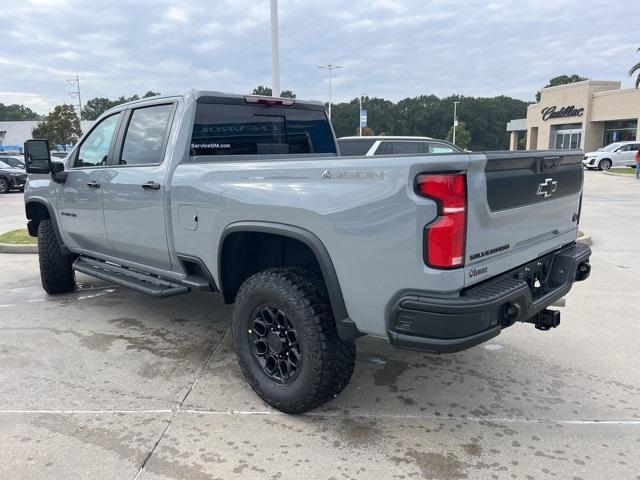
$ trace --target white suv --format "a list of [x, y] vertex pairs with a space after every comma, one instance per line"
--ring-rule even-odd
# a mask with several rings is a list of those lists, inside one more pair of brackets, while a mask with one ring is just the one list
[[593, 152], [584, 153], [583, 165], [587, 168], [591, 169], [596, 168], [600, 170], [607, 170], [613, 166], [635, 166], [635, 155], [640, 149], [640, 140], [636, 141], [630, 141], [618, 142], [610, 144]]

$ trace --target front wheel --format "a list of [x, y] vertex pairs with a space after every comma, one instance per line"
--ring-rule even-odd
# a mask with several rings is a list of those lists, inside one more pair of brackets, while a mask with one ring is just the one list
[[75, 273], [72, 267], [73, 262], [73, 258], [63, 254], [58, 241], [54, 225], [50, 219], [43, 219], [38, 226], [38, 243], [39, 261], [42, 286], [47, 293], [52, 294], [66, 293], [74, 290], [76, 286], [75, 277]]
[[10, 189], [10, 186], [8, 180], [5, 179], [0, 177], [0, 194], [8, 193]]
[[355, 344], [339, 339], [325, 286], [321, 278], [311, 271], [300, 267], [276, 268], [257, 273], [246, 280], [237, 294], [232, 327], [233, 339], [237, 360], [246, 379], [257, 394], [268, 404], [285, 413], [298, 414], [311, 410], [327, 402], [339, 394], [350, 381], [355, 361]]
[[612, 161], [608, 159], [602, 159], [598, 164], [598, 169], [602, 171], [605, 171], [611, 168], [612, 164]]

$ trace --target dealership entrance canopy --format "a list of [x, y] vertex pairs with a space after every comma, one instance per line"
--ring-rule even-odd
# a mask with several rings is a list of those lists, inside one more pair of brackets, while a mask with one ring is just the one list
[[640, 117], [640, 89], [621, 89], [621, 83], [616, 81], [600, 81], [589, 80], [575, 83], [542, 89], [540, 102], [529, 106], [526, 119], [511, 120], [507, 125], [507, 129], [511, 134], [510, 149], [525, 148], [525, 136], [527, 149], [573, 149], [580, 148], [586, 152], [591, 151], [614, 142], [638, 139], [637, 129]]

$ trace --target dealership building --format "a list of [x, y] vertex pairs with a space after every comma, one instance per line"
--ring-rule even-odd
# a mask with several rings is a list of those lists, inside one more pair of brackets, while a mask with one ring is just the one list
[[614, 142], [638, 139], [638, 124], [640, 120], [640, 89], [621, 89], [621, 83], [617, 81], [601, 81], [588, 80], [580, 82], [541, 89], [541, 100], [537, 103], [528, 106], [526, 118], [513, 120], [507, 124], [507, 130], [510, 134], [510, 150], [526, 148], [535, 150], [554, 149], [581, 149], [587, 153]]

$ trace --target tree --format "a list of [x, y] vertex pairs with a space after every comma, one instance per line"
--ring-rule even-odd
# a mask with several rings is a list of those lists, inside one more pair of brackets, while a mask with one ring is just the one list
[[[542, 88], [545, 88], [567, 84], [588, 80], [586, 77], [583, 77], [576, 74], [571, 75], [563, 75], [557, 76], [549, 80], [549, 82]], [[541, 98], [541, 93], [542, 92], [538, 91], [535, 97], [537, 102], [539, 102]]]
[[96, 97], [87, 101], [84, 106], [82, 110], [81, 115], [83, 120], [93, 120], [97, 119], [100, 115], [117, 104], [107, 98], [103, 97]]
[[[96, 97], [91, 99], [86, 102], [81, 114], [83, 120], [95, 120], [106, 111], [118, 105], [128, 102], [138, 100], [141, 98], [137, 94], [130, 97], [121, 96], [114, 100], [103, 97]], [[142, 98], [147, 98], [159, 95], [161, 95], [160, 92], [156, 92], [149, 90], [144, 94]]]
[[[460, 121], [456, 128], [456, 138], [455, 144], [459, 147], [466, 150], [469, 149], [471, 142], [471, 136], [470, 132], [466, 128], [465, 123]], [[446, 139], [451, 142], [453, 141], [453, 126], [451, 126], [447, 135]]]
[[[371, 128], [367, 127], [363, 127], [362, 129], [361, 136], [374, 136], [374, 132]], [[359, 126], [356, 130], [355, 135], [358, 136], [360, 135], [360, 130]]]
[[29, 108], [23, 105], [16, 104], [6, 105], [0, 102], [0, 121], [10, 121], [33, 120], [39, 120], [40, 116]]
[[32, 138], [36, 138], [47, 139], [51, 146], [60, 145], [66, 146], [76, 143], [82, 134], [80, 126], [80, 122], [72, 105], [65, 105], [56, 106], [53, 112], [49, 113], [32, 131]]
[[[252, 94], [262, 96], [272, 96], [272, 88], [267, 86], [261, 85], [253, 89]], [[296, 98], [296, 95], [290, 90], [282, 90], [280, 96], [280, 97], [285, 98]]]
[[[640, 88], [640, 62], [637, 62], [629, 71], [629, 76], [632, 77], [637, 71], [637, 77], [635, 83], [635, 87], [636, 89]], [[640, 48], [638, 48], [637, 51], [640, 52]]]

